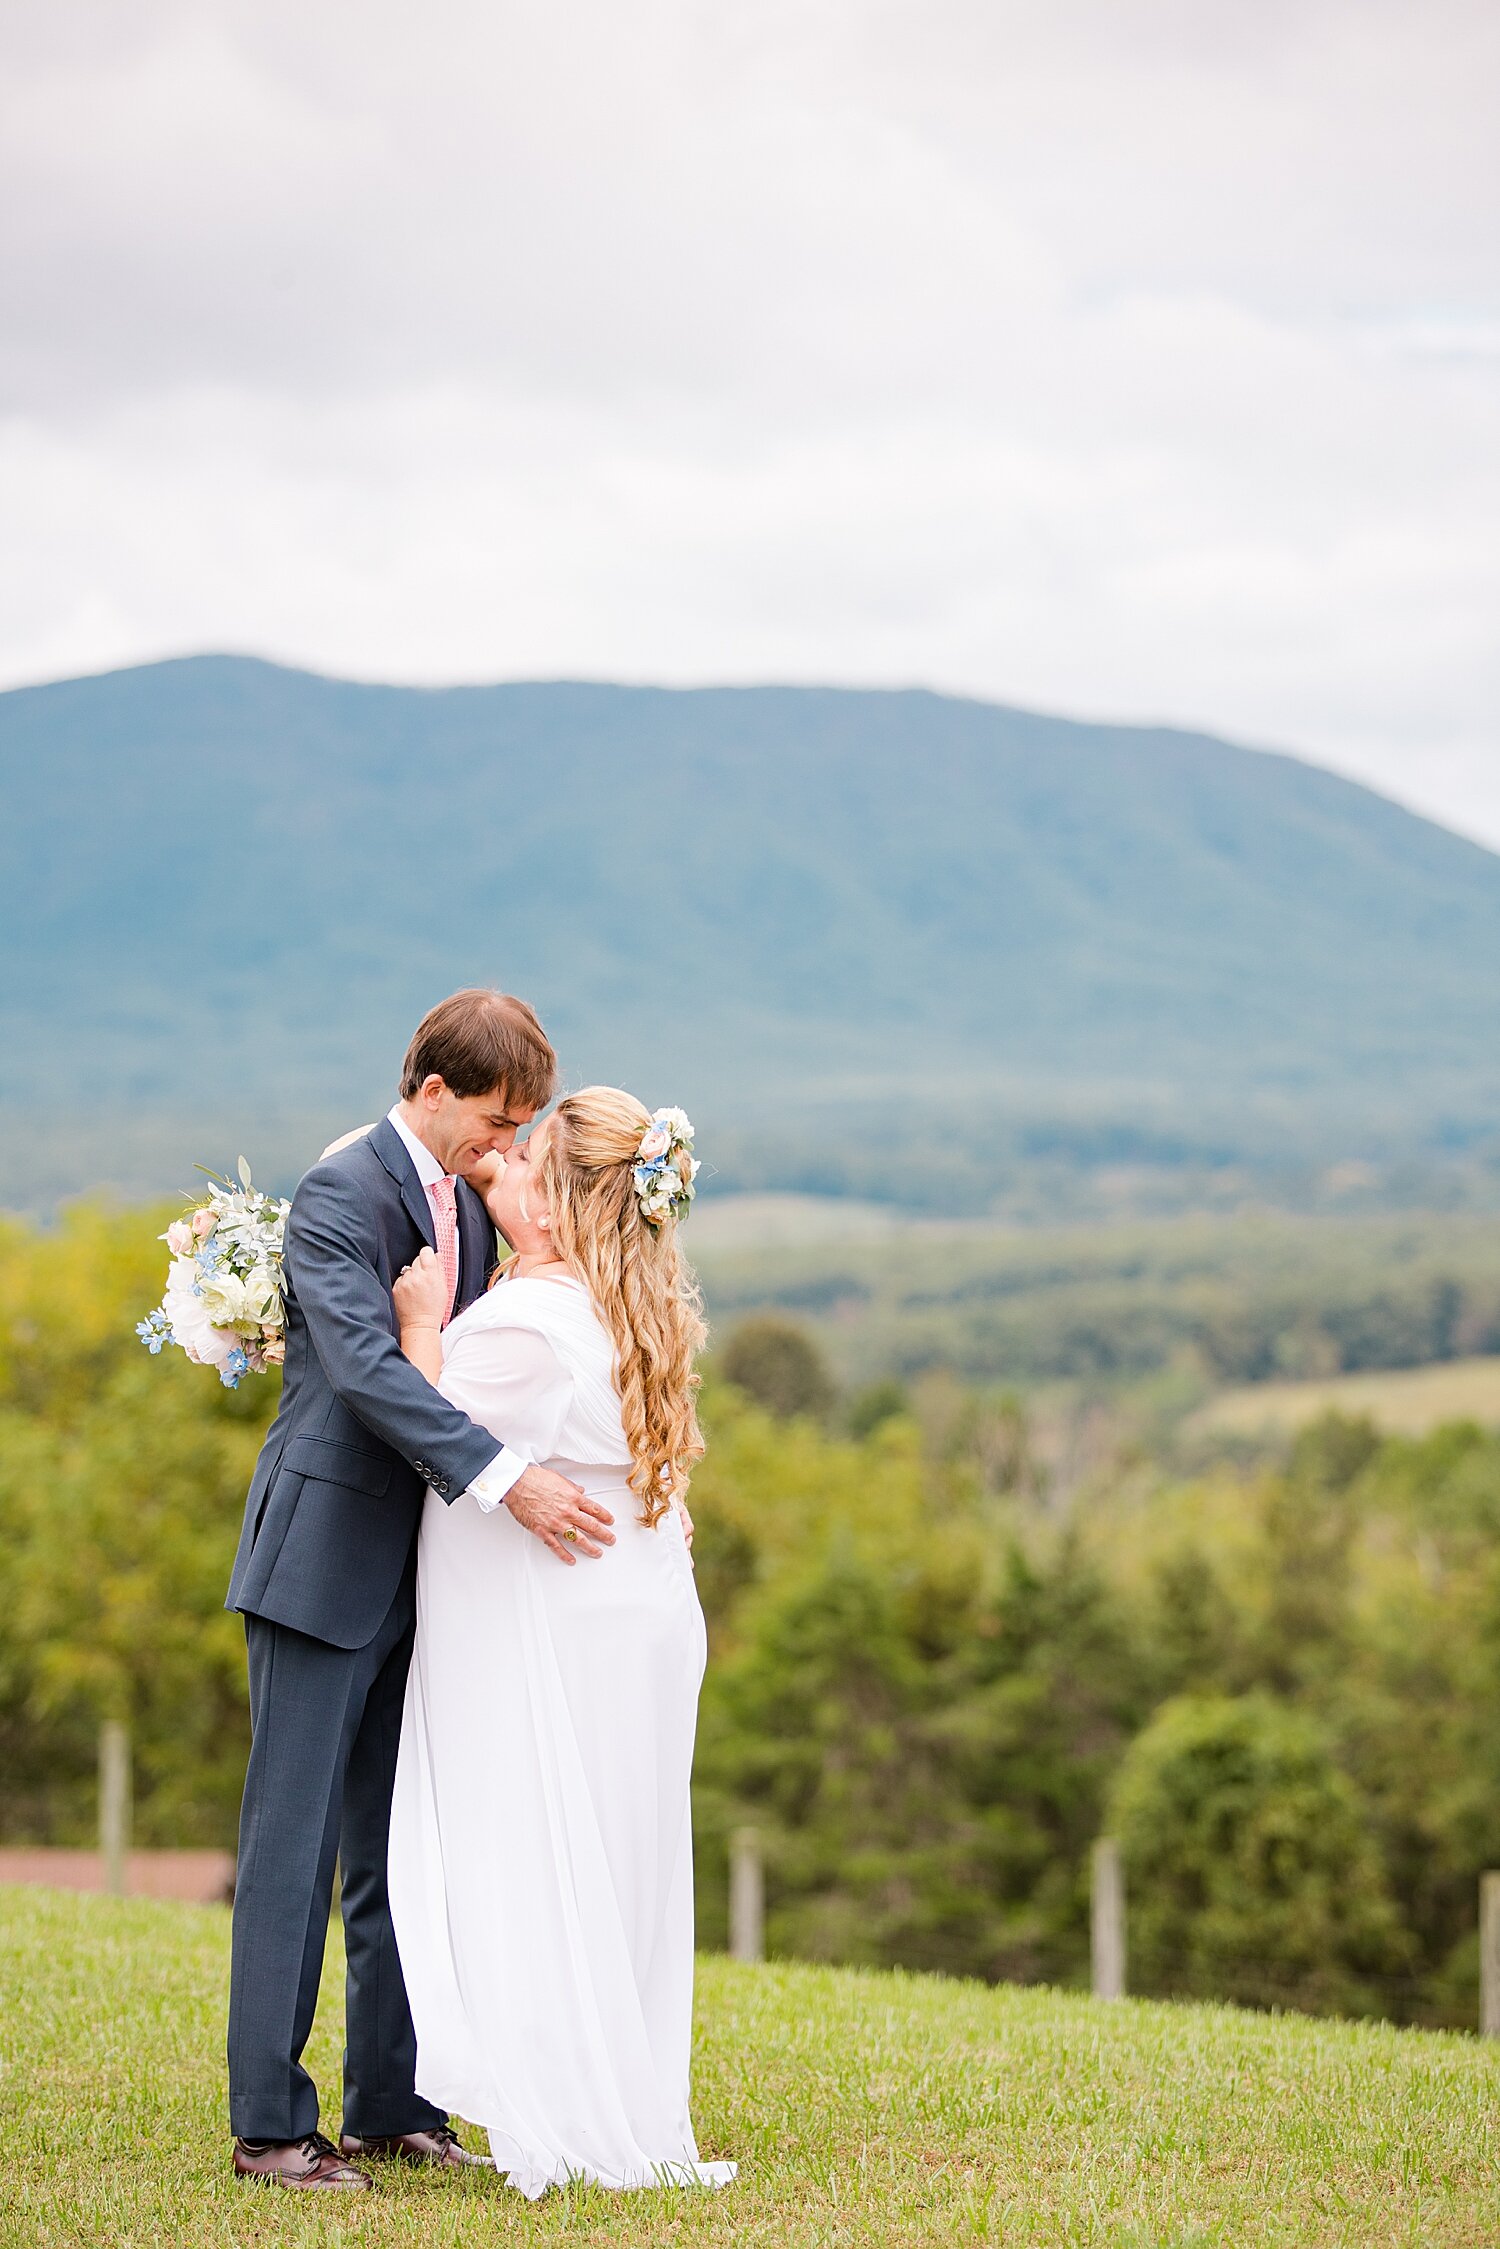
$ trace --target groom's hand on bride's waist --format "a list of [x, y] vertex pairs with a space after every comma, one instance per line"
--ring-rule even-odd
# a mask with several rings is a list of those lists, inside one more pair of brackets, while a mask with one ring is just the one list
[[520, 1524], [540, 1538], [559, 1559], [571, 1566], [579, 1554], [598, 1559], [604, 1547], [614, 1544], [613, 1515], [570, 1480], [544, 1467], [529, 1465], [511, 1487], [504, 1505]]

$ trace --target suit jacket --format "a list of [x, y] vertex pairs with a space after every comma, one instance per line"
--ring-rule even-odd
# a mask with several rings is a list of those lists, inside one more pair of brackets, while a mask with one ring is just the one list
[[[295, 1192], [285, 1237], [286, 1349], [281, 1406], [263, 1444], [251, 1485], [226, 1606], [272, 1620], [340, 1648], [359, 1648], [373, 1638], [387, 1614], [411, 1555], [427, 1485], [450, 1501], [490, 1464], [498, 1441], [445, 1401], [401, 1353], [391, 1293], [393, 1278], [425, 1245], [436, 1247], [429, 1203], [402, 1141], [387, 1118], [370, 1133], [308, 1171]], [[480, 1197], [460, 1180], [456, 1194], [460, 1250], [458, 1308], [480, 1295], [495, 1265], [495, 1235]]]

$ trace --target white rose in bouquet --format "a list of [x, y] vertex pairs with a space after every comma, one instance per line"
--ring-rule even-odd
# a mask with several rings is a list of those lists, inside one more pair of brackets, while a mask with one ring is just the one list
[[257, 1326], [278, 1329], [284, 1325], [284, 1310], [281, 1299], [279, 1277], [271, 1267], [259, 1262], [245, 1279], [246, 1296], [251, 1308], [249, 1316]]
[[251, 1321], [254, 1317], [245, 1280], [222, 1267], [213, 1273], [199, 1275], [198, 1286], [200, 1301], [217, 1327], [233, 1327]]
[[236, 1335], [220, 1331], [206, 1298], [197, 1292], [198, 1269], [191, 1259], [174, 1259], [170, 1267], [162, 1307], [170, 1327], [171, 1339], [196, 1363], [222, 1367], [236, 1346]]

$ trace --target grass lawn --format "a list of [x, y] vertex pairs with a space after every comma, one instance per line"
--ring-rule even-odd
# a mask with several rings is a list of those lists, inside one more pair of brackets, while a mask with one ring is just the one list
[[[1138, 2245], [1495, 2243], [1500, 2240], [1500, 2049], [1466, 2037], [1260, 2016], [1218, 2008], [1122, 2003], [889, 1974], [702, 1962], [695, 2109], [703, 2152], [738, 2156], [742, 2177], [728, 2192], [616, 2197], [575, 2189], [528, 2207], [491, 2173], [450, 2180], [382, 2166], [375, 2196], [302, 2199], [231, 2178], [220, 2063], [229, 1923], [223, 1909], [0, 1889], [0, 2243], [138, 2249], [157, 2244], [355, 2243], [461, 2245], [519, 2242], [776, 2245], [776, 2249], [951, 2242]], [[332, 1958], [311, 2064], [325, 2092], [338, 2086], [339, 1966]]]

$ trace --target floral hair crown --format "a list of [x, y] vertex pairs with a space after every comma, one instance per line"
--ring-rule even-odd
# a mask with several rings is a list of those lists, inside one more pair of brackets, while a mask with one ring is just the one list
[[[695, 1129], [681, 1108], [662, 1108], [655, 1112], [638, 1146], [633, 1169], [634, 1187], [645, 1223], [658, 1230], [668, 1216], [685, 1219], [694, 1198], [699, 1161], [692, 1156]], [[685, 1152], [690, 1157], [685, 1174], [677, 1159]]]

